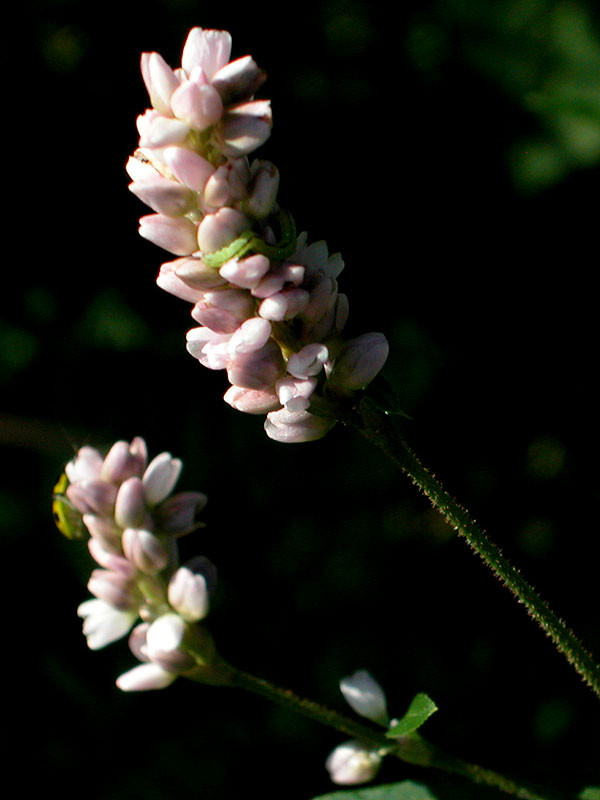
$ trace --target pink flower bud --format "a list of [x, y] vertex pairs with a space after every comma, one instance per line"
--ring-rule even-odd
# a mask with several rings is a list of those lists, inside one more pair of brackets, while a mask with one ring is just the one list
[[122, 542], [123, 550], [127, 559], [139, 570], [145, 574], [150, 575], [156, 574], [165, 568], [169, 561], [169, 552], [157, 536], [148, 530], [132, 528], [127, 528], [123, 533]]
[[193, 357], [197, 358], [202, 365], [213, 370], [225, 369], [229, 358], [228, 347], [228, 343], [232, 337], [229, 335], [218, 334], [205, 327], [200, 327], [188, 331], [186, 338], [187, 341], [186, 346], [188, 351]]
[[224, 140], [223, 145], [223, 153], [228, 156], [237, 156], [246, 155], [258, 148], [269, 138], [271, 132], [272, 120], [270, 101], [266, 100], [259, 100], [241, 104], [229, 110], [224, 117], [222, 135]]
[[201, 290], [201, 295], [199, 291], [195, 302], [199, 301], [205, 291], [227, 285], [226, 282], [214, 268], [206, 266], [200, 258], [190, 257], [173, 262], [176, 266], [176, 277], [193, 290]]
[[265, 430], [270, 439], [284, 443], [292, 443], [312, 441], [322, 438], [335, 424], [335, 419], [313, 415], [307, 411], [298, 411], [292, 412], [284, 408], [280, 410], [269, 413], [265, 421]]
[[212, 253], [228, 245], [233, 241], [244, 231], [251, 227], [245, 215], [231, 208], [222, 208], [213, 214], [207, 214], [199, 225], [197, 233], [197, 239], [200, 250], [205, 253]]
[[192, 311], [192, 317], [201, 324], [218, 333], [232, 333], [249, 317], [253, 315], [255, 306], [253, 299], [244, 291], [240, 289], [224, 289], [205, 293], [201, 301], [197, 303]]
[[279, 186], [279, 173], [276, 167], [271, 162], [255, 160], [252, 165], [253, 180], [249, 190], [249, 197], [244, 201], [243, 210], [249, 215], [258, 219], [264, 219], [272, 213]]
[[189, 255], [197, 250], [197, 230], [195, 225], [189, 220], [185, 218], [174, 218], [158, 214], [141, 217], [139, 232], [141, 236], [167, 251], [180, 256]]
[[169, 147], [164, 150], [164, 158], [166, 163], [173, 173], [176, 178], [195, 192], [202, 193], [207, 181], [215, 171], [214, 166], [208, 161], [198, 154], [184, 147]]
[[184, 121], [189, 127], [199, 131], [203, 131], [215, 124], [221, 117], [223, 113], [223, 104], [219, 93], [210, 85], [201, 86], [193, 81], [185, 81], [173, 92], [170, 102], [172, 111], [177, 118]]
[[116, 487], [101, 480], [96, 480], [88, 481], [84, 480], [77, 483], [70, 484], [67, 489], [66, 494], [68, 498], [82, 515], [90, 513], [102, 516], [111, 516], [114, 508], [115, 500], [117, 493]]
[[317, 375], [323, 368], [329, 358], [329, 353], [328, 349], [325, 345], [318, 343], [314, 343], [304, 347], [297, 353], [293, 353], [288, 360], [287, 369], [290, 374], [297, 378], [304, 379]]
[[135, 586], [131, 578], [123, 573], [105, 569], [93, 569], [87, 586], [89, 591], [99, 599], [120, 610], [132, 610], [138, 608], [139, 596], [135, 590]]
[[235, 409], [245, 413], [256, 414], [265, 414], [271, 411], [279, 409], [281, 404], [276, 393], [270, 390], [256, 390], [246, 389], [236, 386], [231, 386], [226, 392], [223, 399]]
[[158, 53], [143, 53], [141, 57], [141, 66], [142, 76], [153, 107], [161, 113], [171, 115], [169, 102], [172, 94], [179, 84], [179, 81], [175, 74]]
[[226, 280], [235, 285], [245, 289], [251, 289], [255, 288], [263, 277], [270, 270], [270, 264], [269, 260], [266, 256], [257, 254], [240, 260], [234, 259], [223, 264], [219, 271], [220, 275]]
[[131, 580], [135, 577], [136, 569], [124, 556], [111, 550], [106, 549], [99, 539], [91, 538], [88, 541], [88, 548], [92, 557], [101, 566], [108, 570], [121, 574]]
[[155, 457], [150, 463], [143, 476], [143, 483], [145, 494], [147, 504], [151, 507], [156, 505], [162, 501], [170, 494], [178, 479], [182, 468], [182, 464], [181, 460], [173, 458], [170, 453], [164, 452]]
[[148, 517], [148, 512], [146, 504], [146, 496], [141, 478], [133, 477], [126, 480], [120, 487], [116, 498], [115, 509], [115, 520], [121, 528], [139, 527], [143, 527]]
[[182, 647], [188, 628], [187, 624], [179, 614], [169, 613], [161, 616], [151, 623], [146, 633], [146, 642], [143, 652], [154, 663], [169, 671], [178, 672], [187, 670], [194, 666], [195, 662], [192, 656], [184, 651]]
[[129, 190], [147, 205], [158, 213], [168, 216], [175, 217], [182, 216], [191, 210], [197, 207], [197, 196], [192, 190], [185, 186], [163, 177], [158, 176], [151, 179], [135, 181], [128, 186]]
[[195, 27], [189, 33], [184, 46], [182, 57], [182, 66], [185, 72], [189, 75], [196, 66], [201, 67], [209, 80], [220, 69], [229, 61], [231, 50], [231, 36], [227, 31], [205, 30], [199, 27]]
[[285, 365], [279, 346], [270, 339], [262, 348], [244, 353], [238, 353], [228, 362], [227, 369], [228, 378], [232, 384], [245, 388], [260, 390], [265, 390], [272, 386], [279, 377], [284, 373]]
[[190, 132], [190, 127], [186, 122], [163, 115], [153, 110], [149, 110], [137, 118], [137, 125], [140, 136], [139, 146], [143, 148], [159, 148], [179, 144], [185, 141]]
[[131, 445], [125, 441], [118, 441], [111, 448], [104, 460], [101, 475], [103, 480], [118, 485], [128, 478], [134, 476], [141, 477], [146, 466], [147, 458], [147, 452], [144, 440], [139, 438], [132, 441]]
[[382, 333], [368, 333], [349, 341], [345, 343], [336, 357], [328, 385], [330, 390], [340, 395], [345, 396], [365, 387], [370, 383], [384, 365], [389, 351], [389, 345]]
[[207, 582], [203, 574], [192, 570], [185, 565], [176, 571], [169, 582], [168, 595], [169, 602], [176, 612], [189, 622], [199, 621], [208, 615], [209, 607], [209, 599]]
[[244, 56], [224, 65], [213, 75], [212, 84], [219, 93], [225, 105], [231, 105], [249, 98], [260, 88], [266, 78], [266, 73], [260, 69], [250, 56]]
[[280, 321], [292, 319], [301, 313], [305, 309], [308, 304], [310, 297], [308, 292], [299, 288], [289, 288], [270, 296], [263, 300], [259, 308], [258, 312], [261, 317], [274, 321]]
[[176, 536], [180, 536], [190, 532], [198, 527], [201, 523], [196, 522], [196, 517], [206, 504], [207, 498], [205, 494], [198, 492], [181, 492], [168, 498], [154, 510], [153, 516], [157, 529], [164, 533]]
[[83, 446], [78, 452], [75, 458], [66, 465], [65, 471], [71, 484], [86, 480], [90, 481], [95, 480], [100, 478], [103, 463], [103, 459], [99, 452], [94, 448], [87, 446]]
[[304, 380], [289, 377], [279, 380], [276, 384], [277, 395], [281, 403], [290, 412], [304, 411], [308, 409], [310, 405], [310, 399], [316, 387], [317, 383], [316, 377]]
[[[178, 270], [182, 267], [183, 273], [187, 268], [193, 275], [197, 263], [202, 272], [206, 272], [210, 270], [198, 259], [190, 257], [184, 257], [179, 259], [162, 264], [156, 280], [157, 285], [162, 289], [185, 301], [195, 303], [202, 298], [204, 289], [199, 287], [193, 287], [178, 274]], [[216, 274], [213, 270], [210, 274]]]
[[228, 353], [232, 356], [255, 351], [264, 347], [268, 341], [271, 335], [272, 327], [269, 321], [258, 317], [254, 317], [244, 321], [231, 337], [228, 343]]
[[115, 523], [112, 517], [104, 517], [93, 514], [83, 514], [83, 521], [85, 525], [90, 533], [92, 538], [87, 546], [91, 546], [91, 541], [97, 541], [103, 549], [115, 553], [121, 553], [121, 537], [122, 531]]

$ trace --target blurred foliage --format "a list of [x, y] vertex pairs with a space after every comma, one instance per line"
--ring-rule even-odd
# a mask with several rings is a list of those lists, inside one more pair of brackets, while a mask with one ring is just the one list
[[429, 11], [419, 14], [407, 34], [408, 51], [415, 66], [429, 77], [439, 77], [453, 58], [457, 58], [496, 84], [538, 123], [511, 143], [508, 150], [508, 160], [515, 185], [522, 190], [537, 190], [557, 182], [571, 170], [596, 164], [600, 158], [600, 37], [595, 5], [571, 0], [498, 0], [494, 2], [478, 2], [474, 0], [437, 0]]
[[[201, 551], [218, 565], [220, 582], [209, 624], [224, 658], [341, 710], [338, 680], [360, 668], [370, 669], [400, 710], [416, 692], [429, 692], [441, 709], [428, 723], [428, 737], [449, 752], [531, 782], [575, 791], [598, 782], [599, 721], [592, 696], [520, 609], [382, 456], [340, 425], [321, 442], [287, 447], [267, 440], [260, 419], [236, 413], [222, 402], [225, 376], [202, 369], [184, 352], [189, 308], [153, 284], [161, 262], [169, 258], [136, 235], [136, 218], [146, 210], [127, 191], [123, 165], [136, 143], [135, 118], [147, 105], [139, 70], [139, 52], [157, 49], [174, 65], [190, 26], [227, 28], [233, 35], [235, 57], [250, 52], [270, 76], [260, 95], [273, 99], [275, 128], [259, 156], [274, 160], [282, 174], [281, 197], [312, 240], [323, 238], [347, 261], [339, 286], [350, 298], [349, 336], [380, 329], [390, 338], [391, 354], [385, 373], [410, 419], [399, 423], [411, 444], [595, 652], [599, 652], [595, 498], [597, 487], [597, 312], [588, 253], [595, 253], [600, 64], [597, 7], [589, 3], [432, 0], [390, 5], [378, 0], [322, 0], [269, 7], [240, 3], [200, 8], [195, 0], [87, 3], [76, 0], [24, 0], [2, 32], [0, 61], [19, 80], [5, 81], [5, 185], [13, 191], [3, 245], [8, 282], [0, 327], [1, 441], [6, 468], [0, 495], [3, 553], [9, 580], [6, 642], [19, 657], [11, 667], [10, 688], [22, 701], [10, 720], [11, 742], [20, 757], [33, 752], [44, 791], [83, 786], [89, 800], [164, 800], [176, 797], [238, 798], [260, 783], [262, 797], [302, 800], [332, 791], [323, 762], [340, 737], [251, 696], [178, 682], [164, 692], [127, 697], [112, 682], [133, 661], [124, 643], [93, 654], [85, 646], [75, 608], [86, 595], [88, 553], [54, 531], [50, 507], [51, 488], [76, 447], [144, 435], [153, 454], [165, 449], [184, 460], [181, 488], [207, 492], [206, 529], [181, 542], [184, 558]], [[481, 793], [458, 778], [428, 775], [427, 785], [438, 799], [477, 800]], [[409, 767], [385, 762], [380, 781], [426, 780]]]

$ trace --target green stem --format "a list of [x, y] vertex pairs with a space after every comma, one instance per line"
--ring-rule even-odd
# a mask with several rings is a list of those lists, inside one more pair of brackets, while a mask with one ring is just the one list
[[554, 612], [472, 519], [466, 510], [447, 492], [439, 481], [420, 461], [399, 434], [391, 418], [368, 400], [363, 400], [358, 409], [341, 417], [342, 421], [354, 427], [364, 436], [389, 456], [431, 502], [444, 518], [481, 558], [484, 562], [526, 608], [529, 614], [542, 628], [569, 662], [596, 694], [600, 698], [600, 667], [578, 638]]
[[312, 701], [298, 696], [290, 690], [278, 687], [263, 679], [229, 666], [227, 670], [227, 679], [222, 683], [249, 691], [320, 723], [361, 741], [385, 755], [390, 755], [410, 764], [433, 768], [464, 777], [475, 783], [499, 790], [522, 800], [566, 800], [566, 795], [540, 794], [533, 790], [529, 789], [498, 773], [447, 755], [425, 741], [422, 737], [415, 735], [396, 740], [388, 738], [382, 732]]

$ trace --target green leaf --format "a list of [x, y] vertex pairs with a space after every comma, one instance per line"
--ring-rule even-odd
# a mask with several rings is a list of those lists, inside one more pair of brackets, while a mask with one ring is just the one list
[[407, 736], [415, 732], [437, 709], [437, 707], [430, 697], [424, 693], [419, 693], [413, 699], [405, 715], [398, 721], [389, 728], [385, 735], [389, 738], [397, 738]]
[[600, 787], [586, 787], [579, 795], [579, 800], [600, 800]]
[[439, 800], [425, 785], [406, 780], [398, 783], [363, 789], [355, 789], [347, 791], [338, 791], [314, 798], [313, 800]]

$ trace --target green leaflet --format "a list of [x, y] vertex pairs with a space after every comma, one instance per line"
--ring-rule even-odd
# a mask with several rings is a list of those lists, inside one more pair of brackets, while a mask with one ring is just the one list
[[401, 719], [391, 726], [385, 735], [391, 739], [412, 735], [438, 708], [428, 695], [424, 693], [418, 693], [413, 699], [406, 713]]

